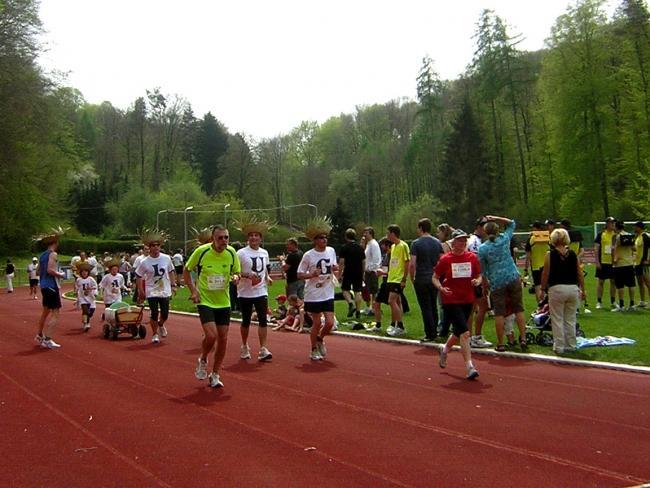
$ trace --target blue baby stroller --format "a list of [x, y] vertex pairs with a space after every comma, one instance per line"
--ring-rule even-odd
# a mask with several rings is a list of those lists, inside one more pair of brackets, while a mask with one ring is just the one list
[[[538, 304], [538, 311], [531, 313], [531, 317], [526, 325], [526, 339], [527, 343], [534, 343], [543, 346], [553, 346], [553, 339], [551, 322], [551, 318], [547, 301], [545, 298], [543, 301]], [[585, 333], [580, 327], [576, 320], [576, 337], [585, 337]]]

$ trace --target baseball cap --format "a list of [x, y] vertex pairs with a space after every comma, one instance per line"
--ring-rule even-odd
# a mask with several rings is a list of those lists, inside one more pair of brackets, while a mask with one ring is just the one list
[[614, 217], [610, 216], [611, 217], [607, 217], [605, 220], [606, 223], [612, 222], [616, 222], [616, 219]]
[[32, 257], [32, 261], [38, 261], [38, 258], [36, 257]]
[[645, 227], [644, 222], [642, 221], [638, 221], [634, 223], [634, 227], [639, 227], [637, 228], [644, 229]]
[[544, 225], [555, 225], [555, 221], [551, 219], [546, 219], [544, 223]]
[[567, 219], [562, 219], [560, 223], [563, 226], [569, 228], [567, 227], [571, 227], [571, 224], [569, 220]]
[[285, 303], [287, 299], [286, 295], [279, 295], [275, 297], [275, 300], [279, 302], [280, 303]]
[[488, 221], [488, 219], [484, 216], [482, 216], [478, 218], [475, 223], [475, 226], [478, 226], [486, 224]]
[[542, 228], [543, 225], [542, 225], [541, 221], [537, 220], [530, 225], [530, 227], [535, 228]]
[[461, 229], [457, 229], [453, 231], [451, 237], [453, 238], [451, 239], [462, 238], [467, 238], [468, 236], [468, 234], [464, 231]]

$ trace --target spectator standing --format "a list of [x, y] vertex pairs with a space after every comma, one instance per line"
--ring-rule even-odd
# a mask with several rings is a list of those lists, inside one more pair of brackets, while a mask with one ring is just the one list
[[417, 225], [417, 232], [419, 236], [412, 244], [410, 250], [409, 272], [422, 314], [424, 336], [420, 341], [425, 342], [434, 341], [437, 337], [438, 314], [437, 301], [437, 288], [435, 288], [432, 280], [434, 268], [443, 252], [442, 246], [439, 240], [431, 235], [432, 224], [428, 218], [422, 218]]
[[[339, 255], [339, 271], [342, 277], [341, 287], [343, 296], [348, 306], [347, 318], [355, 316], [358, 321], [360, 319], [360, 315], [362, 299], [363, 280], [365, 265], [365, 253], [361, 245], [356, 242], [356, 231], [350, 227], [345, 233], [345, 238], [346, 242], [341, 248]], [[351, 293], [352, 290], [354, 294], [354, 299]]]
[[[489, 306], [488, 299], [488, 288], [479, 286], [474, 290], [477, 298], [473, 306], [472, 317], [474, 318], [473, 325], [473, 334], [470, 328], [470, 347], [483, 348], [491, 347], [492, 343], [486, 340], [482, 334], [482, 329]], [[480, 246], [486, 237], [484, 226], [487, 222], [486, 216], [481, 216], [476, 220], [473, 234], [467, 240], [467, 250], [477, 255]]]
[[184, 262], [184, 257], [182, 253], [183, 249], [177, 249], [176, 253], [173, 254], [172, 259], [172, 263], [174, 267], [176, 275], [177, 283], [176, 281], [177, 286], [182, 287], [183, 266]]
[[13, 285], [13, 280], [15, 276], [15, 267], [11, 260], [12, 259], [7, 259], [5, 270], [6, 283], [7, 287], [7, 293], [13, 293], [14, 290]]
[[286, 296], [296, 295], [302, 300], [304, 296], [305, 281], [298, 278], [297, 273], [298, 268], [303, 256], [303, 252], [299, 249], [297, 239], [293, 238], [287, 239], [286, 246], [287, 254], [280, 257], [282, 269], [285, 275], [286, 281], [286, 285], [285, 292]]
[[597, 309], [603, 309], [602, 298], [605, 281], [609, 281], [610, 287], [610, 300], [612, 309], [616, 308], [615, 301], [616, 295], [613, 268], [613, 256], [614, 240], [616, 236], [615, 229], [616, 218], [612, 217], [608, 217], [605, 221], [605, 229], [597, 234], [594, 243], [594, 247], [596, 258], [596, 278], [598, 279], [597, 290]]
[[542, 301], [541, 279], [546, 252], [549, 250], [549, 244], [550, 234], [538, 220], [532, 223], [532, 231], [529, 236], [525, 246], [526, 256], [525, 273], [530, 268], [537, 301]]
[[[488, 238], [479, 248], [479, 257], [483, 279], [487, 284], [490, 290], [490, 294], [495, 315], [495, 321], [498, 343], [495, 349], [500, 352], [505, 351], [504, 338], [504, 320], [507, 308], [505, 303], [510, 302], [520, 333], [520, 346], [522, 350], [527, 350], [527, 345], [525, 335], [525, 324], [521, 278], [510, 252], [510, 244], [515, 228], [515, 221], [504, 217], [486, 216], [488, 221], [485, 225], [485, 231]], [[499, 222], [505, 226], [505, 231], [500, 234], [499, 227]]]
[[38, 279], [38, 257], [33, 257], [31, 263], [27, 267], [28, 276], [29, 280], [30, 291], [30, 295], [35, 301], [37, 298], [37, 293], [39, 280]]
[[647, 308], [648, 306], [646, 299], [650, 300], [650, 236], [645, 230], [645, 226], [643, 221], [638, 221], [634, 224], [635, 242], [635, 273], [640, 293], [640, 301], [638, 305], [639, 308]]
[[551, 249], [546, 253], [541, 282], [542, 290], [547, 290], [550, 315], [553, 334], [553, 349], [558, 354], [576, 350], [576, 314], [578, 299], [585, 299], [584, 284], [584, 279], [577, 255], [570, 247], [570, 238], [567, 229], [554, 229], [551, 234], [550, 239]]
[[400, 227], [395, 224], [390, 224], [387, 229], [387, 237], [392, 244], [391, 248], [390, 261], [387, 280], [388, 298], [389, 304], [391, 308], [391, 325], [387, 331], [387, 335], [394, 337], [399, 337], [405, 335], [405, 331], [402, 319], [404, 311], [401, 298], [407, 281], [410, 254], [408, 244], [400, 239], [401, 231]]
[[367, 307], [364, 313], [368, 315], [372, 314], [374, 299], [379, 290], [378, 273], [381, 268], [381, 262], [382, 260], [380, 247], [375, 237], [375, 233], [373, 227], [366, 227], [363, 234], [366, 243], [364, 251], [365, 255], [365, 262], [364, 281], [368, 291], [370, 298], [367, 303]]
[[447, 323], [446, 327], [453, 326], [453, 333], [440, 351], [439, 366], [444, 369], [447, 365], [447, 357], [456, 342], [460, 341], [461, 351], [464, 360], [467, 373], [466, 379], [472, 380], [480, 375], [471, 361], [470, 334], [468, 327], [472, 310], [472, 304], [477, 298], [474, 291], [481, 283], [481, 273], [479, 261], [475, 254], [466, 250], [468, 236], [464, 231], [458, 229], [453, 232], [452, 251], [441, 257], [436, 266], [432, 281], [436, 289], [440, 290], [443, 303], [444, 316]]
[[[613, 257], [613, 268], [615, 285], [618, 293], [619, 303], [610, 309], [613, 312], [631, 311], [636, 308], [634, 301], [635, 289], [636, 285], [634, 273], [634, 258], [635, 236], [625, 231], [624, 224], [622, 221], [615, 223], [616, 231], [616, 235], [613, 241], [614, 248]], [[624, 308], [624, 293], [626, 287], [628, 289], [629, 307]]]

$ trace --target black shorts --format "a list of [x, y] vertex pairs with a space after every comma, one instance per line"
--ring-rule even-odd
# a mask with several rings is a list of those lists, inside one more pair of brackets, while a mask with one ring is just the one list
[[388, 289], [387, 282], [383, 281], [379, 287], [379, 289], [375, 297], [375, 301], [379, 303], [388, 304]]
[[52, 288], [41, 288], [42, 298], [42, 306], [50, 310], [61, 309], [61, 297], [58, 289]]
[[644, 265], [640, 264], [634, 266], [634, 272], [635, 276], [642, 276], [645, 274], [647, 274], [648, 270], [647, 272], [648, 265]]
[[543, 267], [537, 270], [533, 270], [532, 272], [533, 286], [537, 286], [541, 285], [541, 280], [543, 269]]
[[636, 283], [633, 266], [625, 266], [623, 267], [614, 267], [613, 269], [615, 285], [616, 289], [622, 289], [626, 287], [632, 288], [636, 286]]
[[179, 278], [182, 276], [184, 267], [182, 266], [184, 265], [178, 265], [180, 266], [175, 266], [174, 268], [178, 278]]
[[262, 327], [267, 327], [268, 296], [263, 296], [261, 297], [252, 297], [254, 298], [239, 297], [239, 303], [242, 316], [242, 321], [241, 326], [246, 328], [250, 326], [253, 309], [254, 308], [257, 314], [259, 326]]
[[601, 264], [601, 268], [600, 269], [596, 269], [596, 277], [600, 280], [614, 279], [613, 265], [611, 264]]
[[354, 290], [354, 292], [361, 292], [363, 287], [363, 279], [355, 277], [350, 278], [343, 276], [342, 283], [341, 287], [343, 291], [347, 291]]
[[39, 280], [37, 279], [29, 279], [29, 285], [30, 287], [34, 287], [38, 286], [39, 282]]
[[229, 307], [221, 308], [214, 308], [204, 305], [198, 305], [197, 308], [201, 324], [204, 325], [208, 323], [214, 323], [218, 326], [228, 326], [230, 323], [230, 313], [231, 309]]
[[166, 321], [169, 315], [169, 309], [170, 297], [148, 297], [147, 300], [150, 309], [152, 321], [159, 321], [159, 316], [162, 321]]
[[451, 325], [453, 329], [453, 335], [458, 337], [469, 330], [468, 326], [468, 322], [471, 315], [473, 304], [443, 304], [443, 315], [445, 326], [445, 331]]
[[387, 289], [388, 293], [395, 293], [401, 295], [402, 293], [402, 287], [400, 283], [388, 282], [387, 285]]
[[88, 304], [81, 304], [82, 314], [82, 316], [87, 316], [90, 318], [94, 315], [95, 309], [95, 307], [92, 307]]
[[322, 301], [316, 302], [305, 302], [304, 307], [305, 311], [311, 313], [334, 312], [334, 299]]
[[365, 284], [370, 295], [374, 295], [378, 293], [379, 288], [378, 277], [376, 273], [371, 271], [365, 271], [364, 278]]

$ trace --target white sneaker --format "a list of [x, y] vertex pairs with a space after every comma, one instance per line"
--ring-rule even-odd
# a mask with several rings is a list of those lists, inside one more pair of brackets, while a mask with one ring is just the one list
[[377, 333], [382, 331], [381, 327], [379, 327], [375, 325], [376, 326], [372, 326], [365, 330], [368, 332], [371, 333]]
[[637, 305], [638, 308], [646, 308], [647, 306], [646, 302], [642, 301], [640, 301]]
[[162, 338], [166, 338], [168, 334], [168, 332], [165, 326], [164, 325], [160, 325], [158, 331], [159, 329], [159, 333]]
[[447, 364], [447, 360], [448, 352], [446, 351], [444, 347], [440, 349], [439, 364], [440, 368], [446, 368]]
[[598, 302], [596, 306], [596, 309], [599, 310], [603, 308], [602, 303]]
[[327, 354], [327, 348], [325, 344], [322, 340], [321, 340], [317, 342], [317, 348], [321, 358], [325, 358]]
[[224, 387], [224, 385], [220, 378], [220, 376], [216, 373], [213, 372], [209, 374], [208, 379], [208, 383], [211, 388], [219, 388]]
[[393, 330], [392, 334], [389, 334], [393, 337], [400, 337], [405, 335], [405, 329], [399, 327], [395, 327]]
[[248, 345], [247, 344], [245, 345], [241, 345], [240, 350], [240, 358], [243, 359], [250, 359], [251, 357], [250, 349]]
[[467, 374], [466, 378], [469, 380], [473, 380], [479, 376], [479, 374], [477, 370], [473, 367], [471, 367], [467, 369]]
[[158, 334], [154, 334], [152, 338], [152, 343], [158, 343], [160, 342], [160, 338]]
[[89, 331], [91, 327], [90, 323], [86, 323], [85, 325], [84, 323], [83, 330], [84, 332], [88, 332]]
[[204, 380], [208, 376], [207, 369], [208, 361], [206, 358], [205, 360], [199, 357], [197, 361], [197, 366], [195, 372], [195, 377], [200, 380]]
[[584, 310], [584, 314], [590, 314], [593, 312], [589, 309], [585, 308]]
[[479, 348], [485, 348], [492, 347], [492, 343], [484, 339], [485, 338], [481, 335], [475, 335], [470, 338], [470, 347]]
[[258, 355], [258, 360], [261, 361], [271, 361], [272, 359], [272, 354], [266, 347], [262, 347], [259, 352]]
[[61, 345], [57, 343], [52, 339], [46, 339], [41, 343], [41, 347], [44, 347], [50, 349], [54, 349], [59, 348], [62, 346]]
[[614, 305], [610, 311], [613, 312], [623, 312], [624, 310], [623, 308], [618, 305]]
[[310, 359], [313, 361], [318, 361], [323, 360], [323, 358], [320, 353], [318, 348], [313, 348], [310, 354]]
[[392, 336], [395, 328], [395, 326], [391, 325], [387, 328], [386, 334], [387, 332], [387, 335]]

